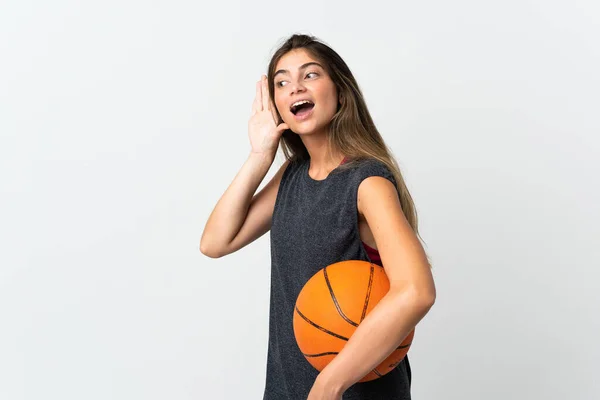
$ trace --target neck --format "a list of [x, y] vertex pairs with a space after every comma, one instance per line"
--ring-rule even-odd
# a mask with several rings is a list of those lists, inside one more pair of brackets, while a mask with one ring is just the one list
[[310, 170], [312, 176], [327, 176], [332, 170], [336, 168], [342, 163], [344, 156], [340, 151], [330, 151], [327, 135], [322, 133], [321, 134], [313, 133], [313, 134], [302, 136], [302, 140], [310, 156]]

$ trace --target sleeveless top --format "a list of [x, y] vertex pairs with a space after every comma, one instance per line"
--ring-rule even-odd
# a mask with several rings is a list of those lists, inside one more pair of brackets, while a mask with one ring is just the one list
[[[265, 390], [263, 400], [305, 400], [319, 373], [305, 358], [297, 345], [293, 330], [293, 313], [296, 300], [305, 283], [317, 272], [328, 265], [344, 260], [361, 260], [377, 263], [370, 257], [376, 252], [368, 252], [361, 240], [358, 227], [357, 195], [359, 184], [369, 176], [383, 176], [396, 185], [393, 175], [384, 164], [374, 159], [365, 159], [338, 166], [323, 180], [315, 180], [308, 175], [310, 160], [292, 160], [282, 175], [274, 209], [270, 234], [271, 246], [271, 271], [269, 329]], [[382, 377], [368, 382], [357, 382], [343, 393], [343, 400], [409, 400], [411, 373], [407, 356], [394, 369]]]

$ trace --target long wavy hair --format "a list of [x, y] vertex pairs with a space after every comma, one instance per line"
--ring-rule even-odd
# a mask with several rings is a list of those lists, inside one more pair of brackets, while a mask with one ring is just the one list
[[[401, 173], [399, 166], [375, 125], [369, 112], [362, 93], [355, 78], [344, 60], [331, 48], [322, 41], [311, 35], [299, 34], [293, 34], [274, 52], [269, 63], [267, 72], [270, 99], [275, 105], [274, 92], [274, 75], [277, 64], [284, 55], [293, 50], [302, 49], [308, 52], [312, 57], [321, 62], [337, 89], [339, 101], [338, 108], [330, 123], [328, 132], [329, 148], [330, 155], [336, 151], [342, 153], [348, 160], [340, 169], [349, 168], [353, 163], [363, 159], [375, 159], [385, 164], [394, 176], [402, 209], [410, 225], [417, 236], [422, 240], [419, 233], [417, 212], [412, 198]], [[300, 137], [288, 129], [282, 135], [281, 146], [286, 159], [290, 161], [310, 159], [309, 154]], [[278, 112], [279, 123], [284, 122]]]

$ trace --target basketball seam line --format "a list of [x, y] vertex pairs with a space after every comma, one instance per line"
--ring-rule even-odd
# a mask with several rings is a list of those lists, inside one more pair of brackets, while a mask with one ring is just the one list
[[324, 352], [326, 353], [310, 354], [303, 353], [304, 356], [309, 357], [318, 357], [328, 355], [335, 355], [340, 354], [337, 352]]
[[303, 314], [302, 313], [297, 306], [295, 308], [298, 313], [304, 320], [318, 329], [330, 335], [346, 341], [350, 340], [349, 339], [343, 336], [339, 335], [320, 326], [309, 319]]
[[358, 324], [350, 319], [343, 313], [335, 295], [328, 276], [327, 271], [327, 267], [325, 267], [324, 269], [323, 267], [323, 272], [328, 289], [329, 289], [330, 295], [338, 312], [340, 316], [350, 324], [358, 328]]
[[368, 306], [369, 301], [372, 288], [373, 279], [374, 273], [374, 268], [372, 262], [370, 265], [370, 271], [369, 282], [366, 296], [362, 314], [361, 318], [361, 322], [364, 320]]

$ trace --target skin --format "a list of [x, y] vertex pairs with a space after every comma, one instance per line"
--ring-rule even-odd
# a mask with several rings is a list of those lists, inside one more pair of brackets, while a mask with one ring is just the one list
[[[385, 271], [390, 281], [390, 290], [362, 322], [342, 350], [317, 377], [307, 400], [340, 400], [343, 393], [385, 359], [408, 335], [434, 304], [436, 292], [432, 275], [424, 250], [402, 211], [396, 188], [389, 180], [378, 176], [373, 176], [362, 181], [358, 190], [359, 231], [362, 240], [379, 251]], [[305, 63], [319, 62], [303, 50], [294, 50], [283, 56], [277, 64], [275, 71], [286, 70], [274, 76], [274, 93], [275, 105], [283, 120], [291, 130], [300, 136], [311, 157], [310, 176], [317, 180], [325, 179], [330, 172], [340, 164], [344, 156], [338, 152], [333, 159], [328, 156], [327, 127], [337, 109], [338, 95], [334, 83], [323, 68], [315, 65], [302, 68]], [[312, 117], [303, 121], [297, 121], [289, 109], [294, 100], [310, 98], [315, 104]]]
[[[329, 158], [327, 152], [328, 147], [327, 138], [328, 125], [336, 112], [338, 104], [338, 95], [334, 83], [322, 66], [312, 65], [302, 68], [304, 64], [311, 62], [321, 63], [304, 50], [300, 49], [288, 52], [280, 59], [275, 68], [274, 85], [274, 99], [275, 105], [284, 122], [289, 126], [291, 130], [300, 136], [311, 157], [311, 162], [309, 173], [313, 179], [322, 180], [334, 169], [340, 164], [344, 156], [338, 152], [333, 159]], [[308, 120], [298, 121], [290, 110], [290, 105], [298, 99], [310, 98], [314, 103], [313, 114]]]

